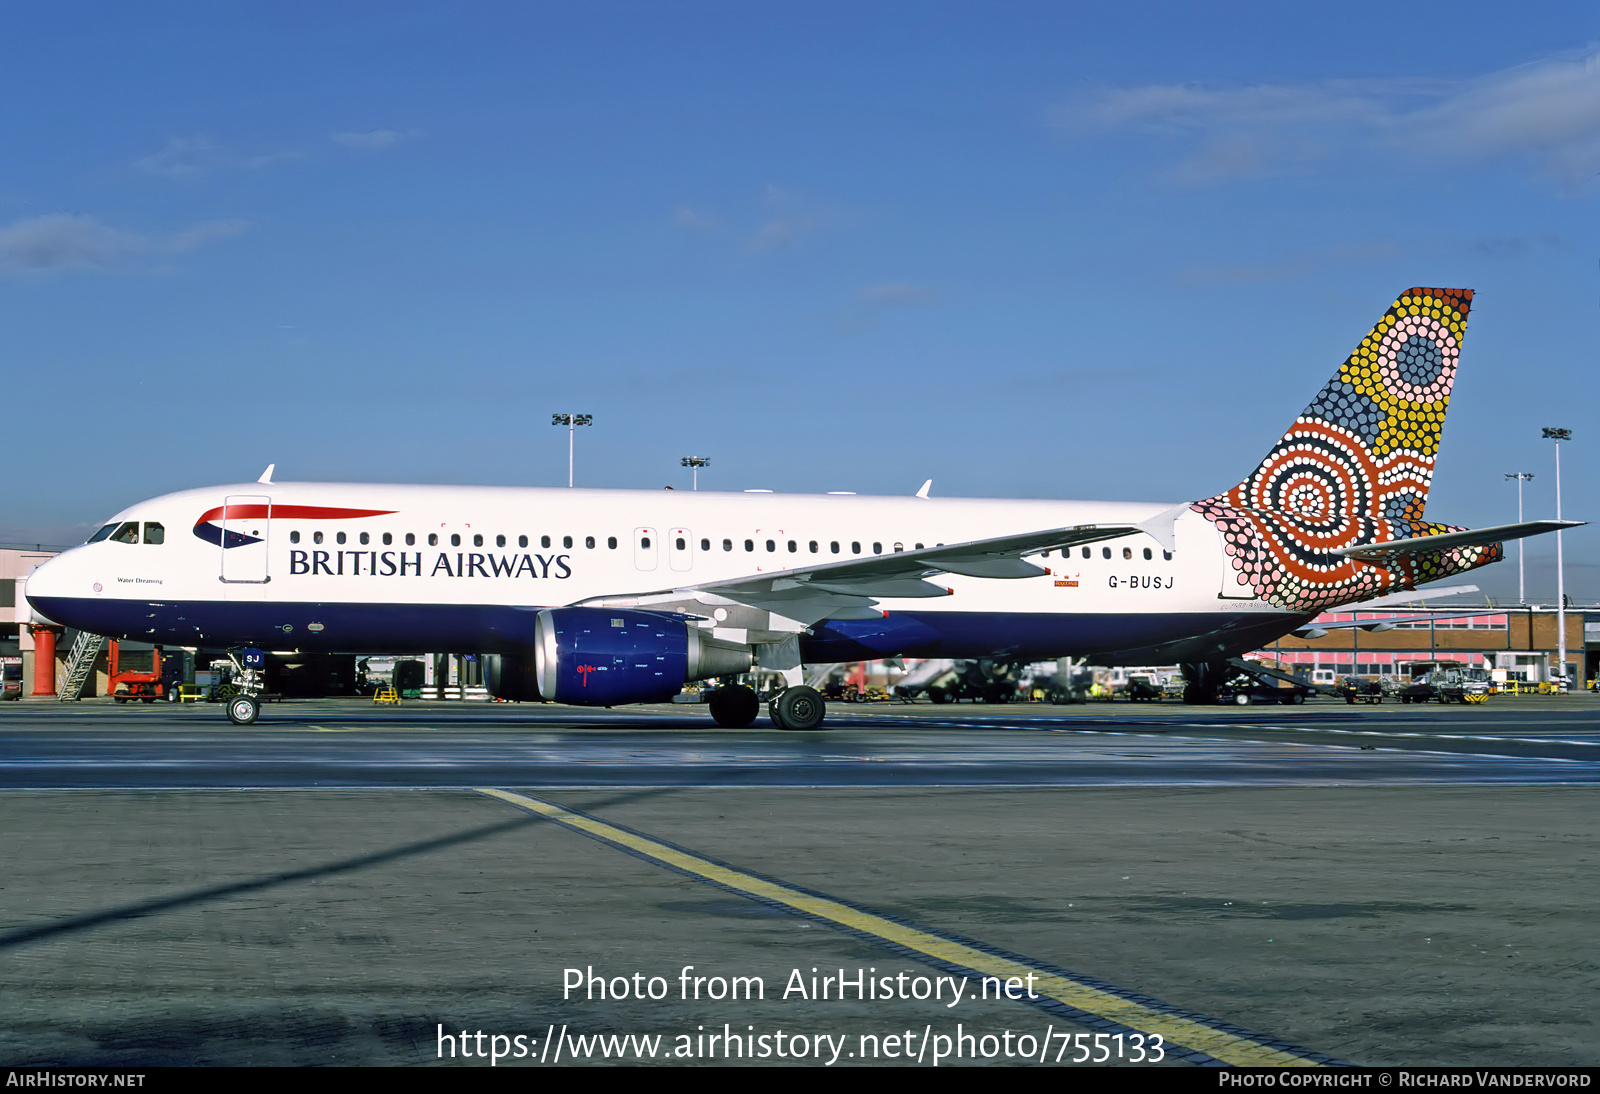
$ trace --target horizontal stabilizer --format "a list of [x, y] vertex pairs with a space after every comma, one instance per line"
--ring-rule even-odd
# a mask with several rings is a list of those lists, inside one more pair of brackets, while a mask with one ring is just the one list
[[1542, 520], [1423, 536], [1333, 549], [1332, 553], [1365, 562], [1384, 562], [1401, 556], [1422, 554], [1462, 547], [1489, 545], [1584, 525], [1583, 521]]

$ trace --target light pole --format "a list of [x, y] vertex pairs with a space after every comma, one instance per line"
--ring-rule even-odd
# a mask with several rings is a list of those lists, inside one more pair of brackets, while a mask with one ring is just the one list
[[[1561, 681], [1565, 682], [1567, 677], [1567, 650], [1565, 620], [1564, 565], [1561, 529], [1556, 531], [1558, 582], [1558, 609], [1557, 613], [1559, 664], [1559, 674]], [[1543, 428], [1543, 438], [1553, 440], [1555, 445], [1556, 491], [1556, 520], [1561, 521], [1560, 442], [1571, 438], [1571, 430], [1563, 428]]]
[[[1504, 475], [1507, 480], [1516, 479], [1518, 484], [1518, 524], [1523, 523], [1523, 482], [1532, 480], [1534, 473], [1508, 473]], [[1519, 604], [1526, 604], [1525, 593], [1525, 580], [1524, 557], [1525, 538], [1518, 541], [1519, 551]]]
[[708, 457], [683, 457], [681, 461], [681, 466], [693, 469], [693, 489], [697, 491], [698, 471], [700, 468], [709, 466], [710, 461]]
[[573, 487], [573, 439], [575, 427], [580, 425], [585, 426], [592, 425], [593, 416], [588, 414], [572, 414], [554, 413], [552, 417], [552, 426], [566, 425], [569, 430], [569, 488]]

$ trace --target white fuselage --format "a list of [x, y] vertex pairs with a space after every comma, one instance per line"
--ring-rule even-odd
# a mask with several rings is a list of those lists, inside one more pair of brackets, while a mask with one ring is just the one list
[[[521, 643], [513, 617], [494, 613], [689, 589], [719, 580], [1051, 528], [1144, 522], [1171, 506], [1137, 503], [311, 483], [250, 483], [181, 492], [142, 502], [116, 515], [107, 528], [137, 525], [137, 543], [115, 533], [64, 553], [36, 570], [26, 590], [36, 609], [57, 622], [103, 633], [190, 646], [255, 645], [354, 652], [502, 649]], [[1145, 533], [1030, 557], [1047, 575], [1007, 580], [940, 574], [930, 580], [951, 592], [941, 597], [877, 598], [887, 619], [903, 614], [929, 622], [948, 656], [1089, 656], [1112, 660], [1170, 646], [1177, 656], [1222, 627], [1229, 656], [1304, 619], [1267, 604], [1237, 586], [1214, 524], [1188, 511], [1173, 526], [1172, 549]], [[867, 625], [824, 622], [790, 632], [843, 634]], [[888, 637], [869, 649], [881, 656], [919, 652], [929, 639], [901, 650]], [[1000, 637], [1009, 623], [1022, 638], [1013, 644]]]

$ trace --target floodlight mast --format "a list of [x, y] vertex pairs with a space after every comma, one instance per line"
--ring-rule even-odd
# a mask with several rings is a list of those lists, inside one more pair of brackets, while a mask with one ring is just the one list
[[[1505, 473], [1505, 479], [1517, 479], [1518, 501], [1518, 515], [1517, 520], [1520, 525], [1523, 521], [1523, 481], [1531, 481], [1534, 477], [1533, 473]], [[1525, 588], [1525, 538], [1518, 541], [1519, 553], [1519, 605], [1526, 605]]]
[[587, 426], [593, 424], [593, 416], [588, 414], [575, 414], [553, 413], [552, 418], [552, 426], [566, 425], [569, 430], [569, 488], [573, 488], [573, 451], [574, 443], [573, 439], [575, 427], [580, 425]]
[[709, 466], [710, 461], [709, 457], [682, 457], [681, 466], [693, 469], [692, 489], [697, 492], [698, 472], [700, 468]]
[[[1564, 561], [1561, 529], [1556, 530], [1558, 585], [1558, 598], [1557, 613], [1559, 672], [1561, 681], [1565, 685], [1567, 681], [1567, 645], [1564, 582]], [[1571, 429], [1545, 427], [1542, 436], [1555, 442], [1556, 504], [1556, 520], [1561, 521], [1560, 442], [1571, 438]]]

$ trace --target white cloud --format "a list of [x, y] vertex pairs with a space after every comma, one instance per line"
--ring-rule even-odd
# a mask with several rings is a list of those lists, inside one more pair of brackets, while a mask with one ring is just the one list
[[864, 288], [857, 291], [851, 303], [840, 312], [840, 325], [847, 330], [862, 330], [875, 326], [881, 314], [890, 309], [924, 304], [936, 299], [936, 294], [929, 290], [904, 283], [894, 283]]
[[379, 129], [365, 132], [340, 132], [331, 134], [331, 139], [346, 147], [373, 152], [382, 151], [402, 141], [420, 135], [415, 131], [404, 132], [388, 129]]
[[176, 180], [196, 178], [220, 171], [235, 170], [258, 170], [303, 157], [303, 153], [296, 151], [284, 151], [264, 153], [244, 153], [218, 144], [205, 137], [172, 138], [163, 149], [135, 161], [135, 166], [145, 173]]
[[764, 203], [773, 208], [777, 213], [746, 240], [746, 249], [755, 252], [773, 251], [788, 248], [803, 236], [815, 230], [822, 222], [821, 216], [810, 210], [808, 200], [800, 192], [769, 184], [764, 195]]
[[0, 274], [42, 270], [102, 268], [135, 256], [186, 251], [211, 241], [238, 234], [248, 226], [246, 222], [234, 220], [206, 222], [170, 236], [152, 236], [107, 226], [90, 217], [78, 214], [52, 214], [20, 220], [0, 228]]
[[1111, 90], [1062, 105], [1053, 113], [1052, 124], [1066, 136], [1077, 138], [1093, 132], [1139, 132], [1181, 148], [1179, 161], [1167, 169], [1171, 181], [1190, 184], [1322, 169], [1332, 165], [1370, 165], [1374, 159], [1403, 161], [1413, 166], [1455, 166], [1464, 161], [1520, 158], [1567, 185], [1588, 185], [1600, 170], [1600, 52], [1579, 58], [1546, 60], [1463, 82], [1409, 79], [1329, 82], [1227, 89], [1159, 85]]

